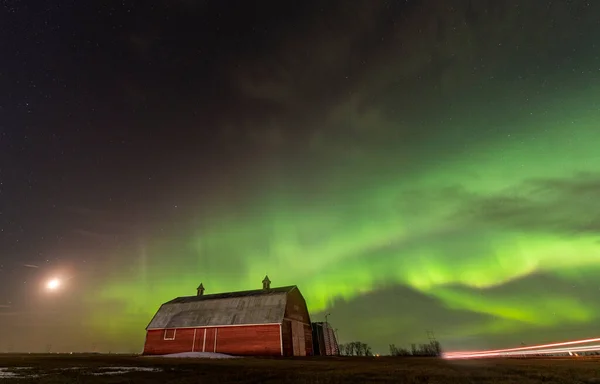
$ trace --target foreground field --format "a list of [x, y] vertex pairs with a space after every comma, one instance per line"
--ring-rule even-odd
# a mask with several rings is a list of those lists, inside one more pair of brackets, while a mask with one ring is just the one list
[[540, 383], [600, 383], [600, 360], [590, 359], [553, 359], [450, 361], [435, 359], [400, 358], [322, 358], [284, 359], [263, 359], [253, 358], [218, 360], [196, 359], [175, 359], [112, 355], [0, 355], [0, 382], [29, 383], [47, 384], [52, 383], [165, 383], [180, 384], [203, 383], [364, 383], [404, 383], [408, 384], [461, 383], [513, 383], [517, 384]]

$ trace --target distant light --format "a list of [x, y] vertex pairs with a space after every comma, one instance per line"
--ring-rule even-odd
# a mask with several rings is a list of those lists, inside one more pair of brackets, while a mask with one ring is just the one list
[[47, 287], [50, 290], [55, 290], [59, 288], [61, 284], [61, 281], [58, 279], [53, 279], [49, 281], [48, 280]]

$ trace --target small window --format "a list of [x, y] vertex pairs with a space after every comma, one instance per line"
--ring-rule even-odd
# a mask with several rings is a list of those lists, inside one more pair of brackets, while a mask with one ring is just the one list
[[175, 340], [176, 330], [177, 329], [165, 329], [164, 334], [164, 340]]

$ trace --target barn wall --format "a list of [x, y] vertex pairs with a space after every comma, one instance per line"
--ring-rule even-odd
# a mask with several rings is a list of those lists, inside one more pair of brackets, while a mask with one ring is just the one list
[[311, 356], [314, 354], [313, 351], [312, 330], [312, 329], [310, 324], [305, 324], [304, 326], [305, 342], [306, 354], [307, 356]]
[[205, 348], [201, 351], [204, 352], [215, 352], [215, 336], [218, 332], [218, 328], [206, 328]]
[[143, 353], [151, 355], [161, 354], [167, 354], [192, 351], [194, 329], [178, 329], [176, 331], [174, 340], [164, 340], [164, 330], [151, 330], [147, 331], [147, 335]]
[[202, 352], [204, 347], [205, 337], [205, 333], [207, 333], [207, 329], [203, 329], [199, 328], [200, 329], [196, 329], [195, 343], [194, 344], [193, 352]]
[[[313, 355], [313, 351], [312, 330], [310, 316], [305, 300], [298, 289], [294, 289], [288, 293], [288, 295], [284, 319], [296, 320], [304, 324], [303, 329], [306, 355], [309, 356]], [[284, 337], [284, 355], [289, 355], [290, 356], [294, 355], [293, 350], [293, 338], [290, 326], [290, 331], [289, 342], [287, 342], [287, 338]], [[284, 325], [290, 322], [288, 321], [284, 321]]]
[[311, 324], [310, 317], [305, 301], [302, 295], [298, 289], [294, 289], [288, 293], [287, 302], [285, 312], [285, 318], [302, 322], [302, 323]]
[[235, 355], [248, 355], [277, 356], [281, 356], [281, 349], [279, 325], [262, 325], [250, 326], [228, 327], [219, 328], [217, 335], [217, 345], [216, 352]]
[[[148, 330], [143, 355], [160, 355], [193, 351], [198, 352], [214, 352], [237, 355], [281, 356], [281, 345], [279, 324], [273, 325], [261, 325], [211, 328], [177, 329], [174, 340], [164, 340], [164, 330]], [[196, 336], [194, 341], [194, 331]]]
[[293, 345], [292, 338], [291, 321], [289, 320], [284, 320], [283, 324], [282, 325], [282, 333], [283, 351], [283, 355], [286, 356], [293, 356]]

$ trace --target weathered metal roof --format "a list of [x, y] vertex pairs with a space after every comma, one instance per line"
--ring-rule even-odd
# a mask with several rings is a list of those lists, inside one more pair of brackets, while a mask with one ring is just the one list
[[162, 305], [146, 329], [183, 328], [211, 326], [279, 323], [283, 321], [287, 299], [287, 293], [297, 287], [291, 286], [261, 290], [254, 290], [196, 296], [179, 297]]
[[166, 304], [177, 303], [186, 303], [199, 301], [214, 300], [228, 298], [241, 297], [260, 296], [264, 296], [281, 293], [287, 293], [297, 286], [286, 286], [282, 287], [271, 288], [267, 290], [260, 289], [243, 291], [220, 293], [216, 294], [212, 294], [197, 296], [198, 295], [192, 296], [178, 297], [166, 303]]

